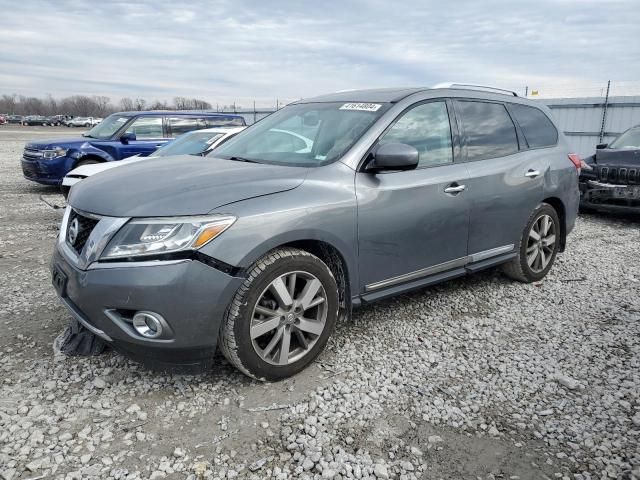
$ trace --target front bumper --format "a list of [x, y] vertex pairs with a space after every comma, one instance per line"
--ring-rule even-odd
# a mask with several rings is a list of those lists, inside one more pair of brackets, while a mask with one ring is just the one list
[[640, 213], [640, 185], [622, 185], [606, 183], [594, 180], [584, 180], [580, 182], [580, 207], [585, 208], [615, 212], [627, 212]]
[[24, 157], [20, 160], [24, 177], [29, 180], [46, 185], [60, 185], [64, 176], [72, 168], [74, 160], [65, 156], [47, 160], [41, 159], [28, 159]]
[[[91, 331], [105, 340], [114, 348], [151, 367], [184, 366], [194, 366], [205, 367], [209, 365], [215, 352], [220, 323], [229, 304], [243, 279], [231, 276], [196, 260], [183, 260], [110, 264], [93, 263], [87, 270], [81, 270], [74, 266], [57, 247], [51, 262], [52, 271], [56, 269], [63, 272], [66, 279], [64, 287], [56, 289], [62, 302], [76, 319]], [[160, 314], [168, 322], [170, 337], [159, 339], [148, 339], [138, 334], [127, 321], [135, 312], [141, 310], [152, 311]]]

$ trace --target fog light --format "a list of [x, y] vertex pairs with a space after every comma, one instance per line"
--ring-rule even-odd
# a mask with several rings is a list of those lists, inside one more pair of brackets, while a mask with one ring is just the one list
[[133, 317], [133, 327], [139, 334], [146, 338], [157, 338], [161, 336], [163, 328], [162, 327], [162, 317], [155, 313], [146, 311], [138, 311]]

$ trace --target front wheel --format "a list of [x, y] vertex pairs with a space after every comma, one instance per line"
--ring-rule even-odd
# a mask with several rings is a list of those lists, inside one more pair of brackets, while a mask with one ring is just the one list
[[311, 253], [293, 248], [282, 248], [270, 252], [256, 262], [250, 269], [245, 281], [238, 290], [221, 324], [219, 341], [220, 349], [229, 362], [246, 374], [260, 380], [274, 381], [284, 379], [301, 371], [318, 356], [325, 346], [338, 318], [339, 301], [337, 284], [333, 275], [325, 263]]
[[556, 211], [550, 204], [542, 203], [533, 212], [522, 234], [518, 248], [518, 256], [503, 266], [503, 272], [510, 278], [527, 283], [538, 281], [545, 277], [552, 266], [559, 249], [561, 236], [560, 222]]

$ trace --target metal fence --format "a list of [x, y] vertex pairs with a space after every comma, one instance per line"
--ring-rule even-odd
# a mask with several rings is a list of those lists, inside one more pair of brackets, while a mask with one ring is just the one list
[[597, 143], [608, 143], [621, 133], [632, 126], [640, 124], [640, 96], [626, 96], [608, 97], [603, 97], [541, 99], [552, 111], [553, 115], [563, 131], [573, 151], [584, 157], [594, 154]]

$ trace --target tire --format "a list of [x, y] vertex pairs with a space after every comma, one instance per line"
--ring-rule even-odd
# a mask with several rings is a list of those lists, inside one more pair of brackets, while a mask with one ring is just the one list
[[[518, 246], [518, 256], [502, 266], [502, 271], [510, 278], [525, 283], [529, 283], [539, 281], [547, 275], [555, 260], [560, 246], [561, 234], [561, 228], [559, 218], [555, 209], [547, 203], [541, 203], [533, 212], [521, 236]], [[545, 217], [549, 225], [545, 234], [540, 235], [541, 239], [536, 241], [535, 234], [544, 230]], [[553, 234], [553, 244], [548, 244]]]
[[[220, 326], [219, 345], [223, 354], [231, 364], [250, 377], [263, 381], [277, 381], [299, 373], [315, 359], [324, 348], [335, 326], [338, 316], [339, 300], [337, 283], [329, 268], [317, 257], [305, 251], [293, 248], [282, 248], [271, 251], [253, 264], [249, 269], [247, 277], [236, 293]], [[283, 308], [282, 298], [293, 300], [291, 307]], [[276, 296], [274, 292], [279, 291], [273, 282], [284, 288], [284, 294]], [[289, 349], [283, 353], [287, 335], [289, 339]], [[304, 291], [314, 291], [305, 298]], [[308, 308], [294, 307], [307, 303]], [[325, 299], [318, 303], [320, 297]]]
[[85, 159], [87, 160], [83, 160], [77, 163], [74, 167], [75, 168], [82, 166], [95, 164], [102, 163], [101, 161], [93, 159]]

